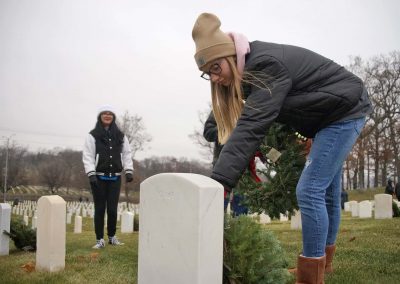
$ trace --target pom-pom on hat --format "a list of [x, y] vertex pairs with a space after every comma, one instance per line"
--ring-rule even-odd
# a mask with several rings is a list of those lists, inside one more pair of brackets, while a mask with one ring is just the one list
[[199, 69], [201, 69], [203, 66], [216, 59], [219, 58], [235, 55], [236, 53], [235, 46], [233, 41], [231, 37], [227, 34], [220, 30], [221, 23], [217, 16], [213, 14], [209, 13], [200, 14], [195, 23], [192, 32], [192, 37], [195, 43], [196, 47], [195, 59]]
[[110, 105], [105, 104], [105, 105], [100, 106], [98, 110], [98, 115], [99, 115], [103, 112], [112, 112], [114, 115], [115, 117], [116, 112], [114, 107]]

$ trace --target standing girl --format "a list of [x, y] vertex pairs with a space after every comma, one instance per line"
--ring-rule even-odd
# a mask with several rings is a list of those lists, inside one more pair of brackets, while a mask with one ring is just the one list
[[261, 143], [268, 129], [274, 121], [288, 124], [305, 137], [314, 138], [311, 150], [296, 189], [297, 199], [301, 211], [302, 223], [303, 253], [298, 257], [297, 270], [297, 283], [324, 283], [324, 272], [332, 271], [332, 261], [340, 219], [340, 197], [342, 165], [365, 124], [365, 116], [371, 112], [371, 106], [362, 80], [331, 60], [309, 50], [294, 46], [256, 41], [249, 43], [243, 35], [231, 33], [227, 34], [221, 31], [219, 19], [214, 14], [204, 13], [197, 18], [192, 31], [192, 36], [196, 46], [195, 60], [203, 78], [211, 81], [211, 93], [213, 110], [218, 130], [218, 139], [224, 146], [210, 176], [226, 187], [233, 188]]
[[131, 182], [133, 179], [133, 162], [129, 142], [126, 136], [120, 130], [115, 122], [116, 119], [115, 112], [112, 107], [108, 105], [104, 105], [99, 109], [96, 126], [87, 136], [83, 151], [83, 161], [86, 174], [88, 175], [93, 196], [95, 208], [95, 214], [94, 218], [96, 239], [96, 243], [92, 248], [99, 249], [105, 247], [104, 234], [104, 222], [105, 212], [107, 208], [107, 220], [108, 242], [112, 245], [124, 245], [116, 237], [117, 210], [120, 192], [122, 170], [125, 169], [126, 182]]

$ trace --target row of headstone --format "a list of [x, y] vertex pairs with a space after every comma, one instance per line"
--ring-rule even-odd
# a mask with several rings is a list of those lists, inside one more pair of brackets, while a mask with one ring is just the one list
[[376, 194], [374, 197], [374, 201], [365, 200], [360, 202], [354, 201], [344, 202], [344, 210], [351, 213], [351, 217], [368, 218], [372, 218], [372, 211], [374, 211], [374, 219], [388, 219], [392, 218], [393, 214], [392, 204], [393, 200], [392, 196], [387, 194]]
[[[67, 202], [67, 213], [78, 215], [84, 217], [84, 218], [90, 216], [92, 219], [94, 216], [94, 202], [79, 202], [75, 201], [73, 202]], [[18, 215], [31, 217], [35, 215], [35, 213], [37, 206], [37, 202], [33, 201], [25, 200], [12, 207], [12, 213]], [[126, 204], [126, 202], [122, 202], [118, 204], [118, 212], [121, 214], [126, 211], [134, 212], [134, 214], [138, 214], [139, 210], [139, 204], [134, 204], [130, 203]], [[12, 202], [9, 203], [12, 205]]]
[[[290, 228], [294, 230], [298, 230], [301, 229], [301, 216], [300, 211], [296, 210], [294, 215], [291, 216], [290, 221]], [[258, 220], [260, 224], [267, 224], [271, 223], [271, 219], [268, 214], [263, 213], [261, 214], [252, 214], [252, 217]], [[280, 214], [279, 222], [285, 222], [289, 221], [289, 219], [288, 214]]]

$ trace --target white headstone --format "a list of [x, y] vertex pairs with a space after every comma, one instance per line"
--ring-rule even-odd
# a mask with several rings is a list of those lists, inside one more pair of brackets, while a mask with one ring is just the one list
[[376, 194], [374, 198], [375, 202], [375, 219], [390, 219], [393, 217], [392, 202], [392, 196], [388, 194]]
[[358, 217], [359, 215], [359, 205], [357, 201], [350, 201], [350, 206], [351, 216], [354, 217]]
[[74, 227], [74, 233], [82, 233], [82, 217], [77, 215], [75, 216]]
[[291, 229], [294, 230], [298, 230], [302, 229], [301, 216], [301, 212], [297, 210], [295, 211], [295, 215], [291, 216]]
[[28, 226], [29, 224], [29, 217], [26, 215], [24, 215], [23, 220], [25, 225]]
[[37, 216], [33, 216], [32, 219], [32, 229], [35, 229], [37, 226]]
[[132, 233], [134, 230], [134, 214], [130, 212], [126, 211], [122, 214], [121, 221], [121, 233]]
[[82, 209], [82, 217], [85, 217], [83, 218], [87, 217], [87, 211], [84, 209]]
[[288, 216], [281, 213], [280, 214], [280, 220], [281, 222], [285, 222], [288, 221]]
[[67, 213], [66, 217], [67, 219], [66, 220], [67, 224], [71, 224], [72, 222], [72, 214], [71, 213]]
[[259, 215], [259, 222], [262, 224], [266, 224], [271, 223], [271, 218], [269, 217], [270, 216], [264, 213], [263, 213]]
[[[357, 214], [358, 217], [358, 202], [353, 200], [348, 202], [349, 210], [349, 211], [352, 215], [353, 217], [353, 214]], [[357, 206], [356, 209], [357, 207], [357, 211], [354, 211], [356, 210], [352, 208], [355, 206]]]
[[372, 205], [370, 201], [366, 200], [365, 200], [359, 203], [359, 217], [362, 218], [371, 218], [372, 216]]
[[167, 284], [206, 284], [222, 284], [223, 255], [223, 218], [224, 214], [223, 203], [223, 186], [217, 182], [207, 177], [195, 174], [165, 173], [153, 176], [142, 182], [140, 190], [140, 215], [138, 278], [138, 284], [162, 283]]
[[345, 202], [344, 205], [344, 211], [346, 212], [350, 212], [351, 211], [350, 208], [350, 202]]
[[226, 212], [229, 216], [231, 213], [231, 202], [228, 202], [226, 210]]
[[36, 264], [36, 270], [41, 271], [56, 272], [64, 269], [65, 265], [66, 225], [65, 221], [66, 219], [66, 202], [59, 195], [54, 195], [50, 196], [43, 196], [38, 200], [37, 221], [37, 241]]
[[3, 233], [4, 230], [8, 232], [10, 232], [11, 211], [11, 206], [7, 203], [0, 203], [0, 255], [9, 255], [9, 240], [10, 240], [9, 236]]

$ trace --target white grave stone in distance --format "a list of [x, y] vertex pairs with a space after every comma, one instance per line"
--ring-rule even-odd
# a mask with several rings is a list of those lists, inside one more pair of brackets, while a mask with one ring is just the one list
[[121, 233], [132, 233], [134, 230], [134, 214], [130, 212], [126, 211], [122, 214], [121, 221]]
[[359, 215], [359, 203], [356, 201], [352, 201], [351, 205], [350, 203], [351, 215], [353, 217], [358, 217]]
[[370, 201], [366, 200], [365, 200], [359, 203], [359, 217], [362, 218], [371, 218], [372, 216], [372, 205]]
[[375, 219], [390, 219], [394, 216], [391, 215], [393, 214], [392, 209], [392, 196], [388, 194], [376, 194], [374, 198], [375, 202]]
[[36, 270], [41, 271], [56, 272], [64, 269], [65, 265], [66, 225], [66, 202], [59, 195], [53, 195], [49, 196], [43, 196], [38, 200], [37, 221], [37, 241], [36, 264]]
[[217, 182], [205, 176], [194, 174], [172, 173], [166, 173], [153, 176], [142, 182], [140, 190], [140, 214], [138, 277], [138, 284], [151, 284], [155, 283], [174, 284], [222, 284], [223, 252], [223, 218], [224, 214], [223, 203], [223, 186]]
[[288, 221], [288, 216], [281, 213], [280, 214], [280, 220], [281, 222], [285, 222]]
[[72, 214], [71, 213], [67, 213], [66, 218], [66, 220], [67, 224], [71, 224], [72, 222]]
[[32, 219], [32, 229], [35, 229], [37, 226], [37, 216], [33, 216]]
[[26, 215], [24, 215], [23, 220], [25, 225], [28, 226], [29, 224], [29, 217]]
[[82, 233], [82, 217], [77, 215], [75, 216], [74, 225], [74, 233]]
[[344, 205], [344, 211], [346, 212], [350, 212], [351, 211], [350, 208], [350, 203], [349, 202], [345, 202]]
[[11, 206], [7, 203], [0, 203], [0, 255], [9, 255], [9, 236], [3, 233], [4, 230], [8, 232], [10, 232], [11, 211]]
[[271, 223], [271, 218], [269, 217], [270, 216], [264, 213], [263, 213], [259, 215], [259, 222], [262, 224], [266, 224]]
[[295, 215], [291, 216], [291, 229], [294, 230], [298, 230], [302, 229], [301, 216], [301, 212], [298, 210], [296, 210], [295, 213]]
[[358, 215], [358, 202], [353, 200], [348, 202], [349, 206], [349, 212], [351, 212], [351, 216], [353, 217], [357, 217]]

